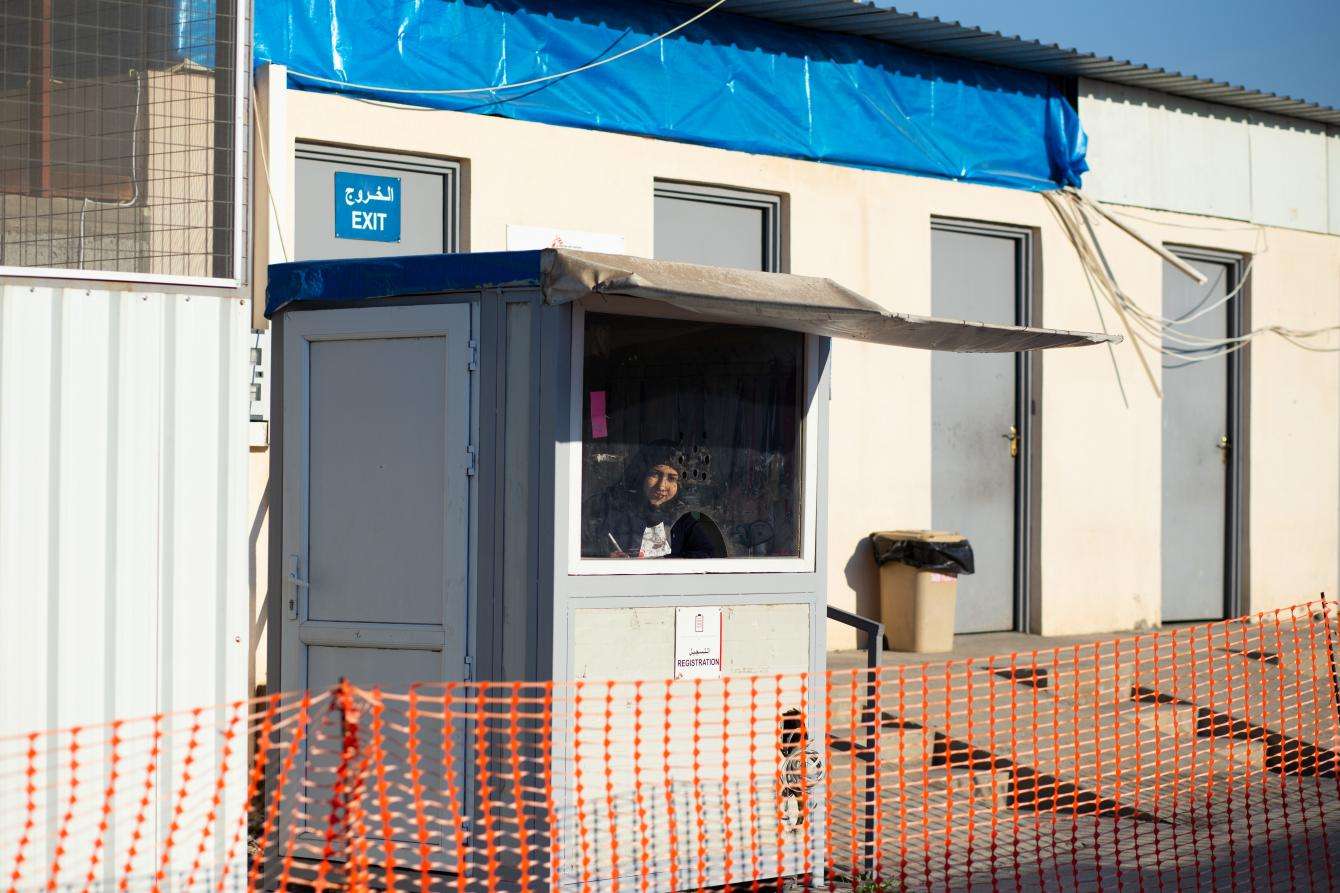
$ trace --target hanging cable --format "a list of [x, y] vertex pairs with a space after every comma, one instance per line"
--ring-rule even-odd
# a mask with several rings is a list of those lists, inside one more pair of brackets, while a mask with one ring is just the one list
[[141, 111], [146, 101], [145, 88], [147, 81], [147, 72], [131, 69], [129, 73], [136, 81], [135, 103], [131, 131], [131, 172], [132, 194], [129, 199], [122, 201], [103, 201], [84, 197], [79, 217], [79, 234], [77, 246], [77, 269], [84, 269], [84, 258], [86, 238], [86, 214], [92, 206], [102, 209], [125, 209], [134, 207], [140, 204], [142, 197], [139, 155], [140, 150], [139, 143], [141, 124]]
[[1105, 270], [1093, 261], [1088, 252], [1087, 246], [1078, 230], [1078, 225], [1070, 216], [1070, 209], [1065, 206], [1061, 197], [1047, 191], [1043, 196], [1049, 201], [1057, 212], [1072, 244], [1080, 255], [1085, 269], [1095, 275], [1131, 339], [1138, 358], [1155, 394], [1161, 398], [1161, 390], [1141, 347], [1141, 338], [1135, 331], [1120, 302], [1112, 300], [1111, 295], [1112, 284]]
[[[1078, 256], [1095, 299], [1099, 293], [1117, 313], [1128, 333], [1154, 390], [1161, 396], [1161, 390], [1144, 355], [1144, 348], [1176, 362], [1164, 364], [1164, 368], [1178, 368], [1223, 357], [1240, 350], [1262, 335], [1273, 334], [1292, 345], [1311, 352], [1326, 353], [1340, 351], [1338, 346], [1316, 344], [1313, 339], [1340, 331], [1340, 325], [1304, 330], [1277, 325], [1260, 326], [1238, 336], [1210, 337], [1186, 331], [1187, 325], [1221, 307], [1240, 294], [1247, 282], [1258, 254], [1268, 251], [1268, 243], [1248, 261], [1240, 281], [1224, 295], [1180, 318], [1172, 319], [1145, 309], [1120, 287], [1095, 230], [1093, 216], [1101, 216], [1164, 257], [1169, 252], [1129, 227], [1114, 220], [1113, 213], [1074, 189], [1045, 194]], [[1186, 265], [1179, 257], [1178, 270]]]
[[[291, 260], [284, 238], [284, 221], [275, 201], [272, 180], [270, 176], [265, 145], [268, 140], [269, 131], [267, 127], [262, 127], [256, 102], [250, 101], [253, 119], [256, 125], [254, 142], [258, 152], [269, 207], [274, 219], [275, 232], [278, 238], [283, 259], [286, 263]], [[269, 114], [267, 110], [267, 119]]]
[[700, 12], [677, 25], [619, 53], [565, 71], [539, 76], [521, 81], [481, 87], [441, 89], [401, 88], [365, 84], [311, 74], [292, 69], [288, 71], [290, 76], [326, 85], [392, 94], [455, 96], [481, 94], [522, 88], [555, 80], [594, 69], [619, 60], [661, 41], [696, 22], [723, 5], [727, 0], [717, 0]]
[[[1118, 388], [1125, 408], [1129, 410], [1130, 406], [1129, 400], [1116, 356], [1115, 345], [1110, 340], [1106, 344]], [[1101, 330], [1105, 336], [1109, 334], [1093, 277], [1087, 266], [1082, 266], [1099, 321]]]
[[1165, 227], [1198, 231], [1219, 232], [1238, 232], [1253, 231], [1263, 236], [1265, 227], [1259, 224], [1254, 224], [1215, 226], [1185, 223], [1163, 220], [1135, 213], [1128, 208], [1108, 206], [1108, 212], [1117, 216]]

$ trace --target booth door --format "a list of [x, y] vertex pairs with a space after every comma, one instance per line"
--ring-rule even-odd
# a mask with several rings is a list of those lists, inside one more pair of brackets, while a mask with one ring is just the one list
[[[470, 310], [467, 304], [388, 308], [292, 312], [284, 319], [283, 396], [283, 574], [282, 686], [285, 692], [308, 688], [317, 696], [345, 679], [359, 687], [379, 686], [387, 695], [383, 725], [390, 781], [409, 785], [407, 749], [412, 743], [429, 772], [442, 764], [442, 725], [421, 721], [414, 743], [404, 740], [410, 686], [417, 683], [415, 697], [429, 700], [418, 708], [439, 716], [444, 681], [466, 679], [467, 570], [470, 402]], [[314, 715], [302, 782], [319, 802], [327, 802], [338, 756], [342, 721], [333, 700]], [[368, 701], [361, 701], [359, 734], [370, 735]], [[420, 780], [426, 785], [442, 785], [441, 772]], [[397, 810], [398, 820], [412, 821], [413, 810]]]

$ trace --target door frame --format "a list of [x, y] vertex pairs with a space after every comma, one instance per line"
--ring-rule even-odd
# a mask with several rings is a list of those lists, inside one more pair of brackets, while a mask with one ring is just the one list
[[[1249, 401], [1245, 399], [1250, 381], [1250, 344], [1227, 355], [1227, 432], [1229, 446], [1225, 485], [1224, 528], [1224, 618], [1231, 618], [1241, 614], [1246, 602], [1244, 590], [1249, 571], [1248, 526], [1248, 480], [1250, 440]], [[1209, 248], [1169, 243], [1164, 246], [1183, 260], [1223, 264], [1229, 269], [1230, 281], [1225, 284], [1227, 292], [1242, 287], [1227, 303], [1228, 338], [1240, 337], [1250, 329], [1251, 283], [1248, 273], [1249, 259], [1245, 254]]]
[[[1019, 439], [1019, 454], [1014, 465], [1014, 506], [1013, 631], [1028, 632], [1040, 628], [1040, 563], [1041, 424], [1040, 405], [1042, 378], [1042, 357], [1040, 351], [1015, 353], [1015, 424]], [[1034, 227], [932, 215], [930, 229], [1007, 239], [1014, 243], [1016, 265], [1015, 298], [1015, 325], [1030, 326], [1042, 317], [1040, 243], [1037, 231]]]
[[[269, 667], [272, 690], [293, 691], [308, 688], [306, 646], [329, 644], [351, 647], [377, 647], [380, 643], [442, 652], [441, 668], [446, 675], [451, 650], [460, 647], [464, 681], [475, 682], [477, 563], [477, 476], [469, 458], [479, 441], [477, 351], [479, 323], [478, 294], [430, 304], [296, 311], [283, 314], [280, 321], [279, 386], [272, 388], [273, 417], [282, 420], [282, 438], [272, 445], [271, 464], [276, 517], [270, 544], [271, 582]], [[385, 636], [374, 642], [353, 643], [343, 622], [307, 620], [307, 591], [291, 582], [289, 559], [296, 552], [300, 557], [298, 579], [308, 580], [309, 553], [308, 528], [310, 416], [310, 344], [315, 341], [429, 337], [444, 336], [461, 347], [459, 356], [448, 351], [447, 418], [464, 419], [464, 448], [458, 459], [448, 458], [449, 474], [458, 474], [465, 485], [453, 510], [465, 528], [457, 552], [462, 569], [458, 576], [462, 595], [459, 636], [452, 637], [452, 616], [446, 616], [440, 642], [424, 625], [388, 623]], [[462, 767], [471, 766], [474, 726], [469, 720], [462, 726], [459, 760]], [[474, 802], [476, 784], [473, 772], [463, 771], [459, 795], [467, 813]], [[278, 828], [271, 848], [280, 846], [289, 833], [306, 833], [301, 827], [289, 828], [285, 819]], [[300, 759], [305, 776], [307, 745], [303, 743]], [[266, 861], [277, 857], [273, 848]]]
[[[454, 645], [462, 648], [466, 678], [475, 652], [473, 623], [475, 494], [473, 475], [466, 472], [469, 450], [477, 442], [475, 376], [467, 373], [469, 345], [474, 339], [476, 308], [466, 301], [431, 305], [308, 311], [287, 315], [283, 331], [284, 365], [282, 418], [287, 435], [277, 457], [284, 470], [279, 494], [283, 509], [278, 539], [281, 562], [278, 571], [280, 597], [275, 616], [280, 647], [279, 663], [281, 684], [288, 690], [307, 687], [306, 666], [299, 658], [307, 644], [353, 644], [344, 640], [340, 623], [321, 622], [322, 629], [306, 629], [307, 593], [289, 578], [290, 556], [299, 555], [298, 578], [306, 580], [309, 572], [307, 447], [310, 441], [308, 406], [310, 385], [308, 352], [312, 341], [446, 336], [468, 345], [460, 358], [449, 355], [448, 362], [454, 365], [460, 359], [460, 382], [448, 380], [448, 416], [466, 420], [463, 438], [467, 448], [459, 458], [460, 466], [448, 474], [458, 474], [465, 485], [456, 511], [465, 529], [458, 551], [462, 569], [459, 575], [464, 611], [458, 643], [444, 630], [445, 642], [423, 639], [423, 630], [400, 624], [388, 624], [387, 633], [403, 648], [442, 648], [444, 664]], [[338, 642], [307, 642], [311, 636], [340, 638]], [[445, 318], [463, 315], [464, 334], [456, 331], [461, 322]]]

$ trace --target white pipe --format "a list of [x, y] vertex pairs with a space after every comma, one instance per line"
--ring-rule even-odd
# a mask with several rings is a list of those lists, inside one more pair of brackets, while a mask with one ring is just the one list
[[1094, 210], [1115, 226], [1157, 254], [1164, 260], [1178, 270], [1203, 286], [1207, 281], [1207, 277], [1178, 257], [1117, 218], [1100, 204], [1072, 187], [1066, 187], [1066, 191], [1074, 195], [1087, 206]]
[[84, 197], [79, 219], [79, 239], [77, 245], [77, 256], [76, 269], [84, 270], [84, 252], [86, 236], [86, 214], [91, 206], [99, 206], [103, 208], [122, 209], [134, 207], [141, 202], [141, 194], [139, 168], [139, 148], [138, 144], [141, 116], [141, 107], [144, 100], [144, 85], [147, 79], [146, 72], [131, 69], [130, 73], [136, 78], [135, 107], [131, 135], [131, 169], [132, 195], [130, 199], [123, 201], [100, 201]]

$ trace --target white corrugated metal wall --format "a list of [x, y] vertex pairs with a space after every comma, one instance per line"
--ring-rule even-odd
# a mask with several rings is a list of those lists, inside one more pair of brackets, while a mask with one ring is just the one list
[[1340, 235], [1340, 130], [1319, 123], [1256, 112], [1130, 86], [1082, 78], [1079, 85], [1079, 110], [1089, 141], [1090, 172], [1085, 175], [1085, 191], [1103, 201], [1248, 221], [1259, 224]]
[[[236, 295], [0, 284], [0, 738], [25, 731], [93, 724], [246, 698], [247, 641], [247, 340], [251, 307]], [[164, 739], [155, 828], [146, 828], [148, 839], [162, 841], [171, 812], [172, 779], [181, 775], [179, 744], [171, 734]], [[39, 864], [50, 857], [58, 798], [47, 797], [45, 831], [32, 854]], [[97, 755], [89, 754], [88, 791], [103, 791]], [[62, 765], [44, 767], [51, 792], [62, 789]], [[196, 757], [214, 766], [216, 742], [211, 741]], [[0, 803], [0, 815], [13, 815], [18, 803]]]

